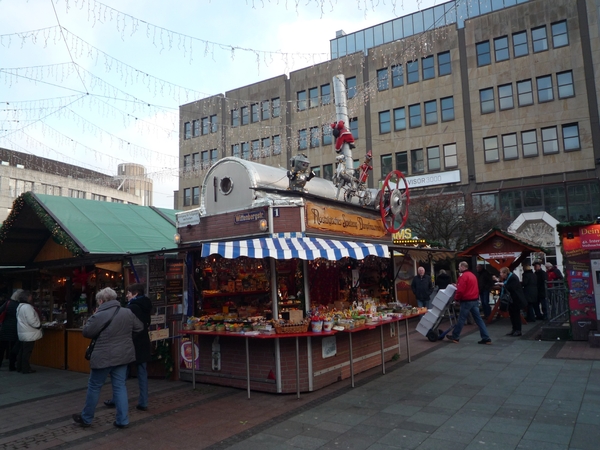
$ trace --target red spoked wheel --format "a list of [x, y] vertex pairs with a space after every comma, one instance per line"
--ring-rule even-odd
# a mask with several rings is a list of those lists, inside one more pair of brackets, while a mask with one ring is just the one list
[[402, 172], [395, 170], [388, 174], [383, 184], [380, 199], [380, 212], [383, 224], [387, 231], [391, 233], [397, 233], [404, 225], [408, 217], [409, 205], [409, 188], [405, 178]]

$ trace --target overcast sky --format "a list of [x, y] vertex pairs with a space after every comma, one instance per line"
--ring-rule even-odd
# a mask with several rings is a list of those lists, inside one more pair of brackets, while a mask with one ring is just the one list
[[178, 106], [202, 98], [325, 61], [329, 59], [329, 42], [340, 28], [349, 33], [443, 2], [432, 0], [191, 0], [166, 1], [152, 0], [104, 0], [100, 2], [85, 0], [0, 0], [0, 146], [61, 161], [114, 175], [120, 162], [143, 163], [154, 182], [154, 206], [173, 207], [173, 192], [178, 186]]

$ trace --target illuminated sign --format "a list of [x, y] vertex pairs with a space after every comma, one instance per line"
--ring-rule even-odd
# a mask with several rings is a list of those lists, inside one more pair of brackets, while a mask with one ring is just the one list
[[582, 248], [587, 249], [600, 249], [600, 225], [592, 225], [584, 227], [580, 227], [579, 231], [579, 235]]

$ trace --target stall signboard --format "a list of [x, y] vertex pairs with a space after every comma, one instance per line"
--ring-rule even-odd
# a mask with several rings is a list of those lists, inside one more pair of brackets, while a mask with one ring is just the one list
[[166, 301], [165, 290], [165, 260], [163, 256], [157, 256], [149, 259], [149, 282], [148, 295], [154, 306], [164, 306]]
[[166, 262], [165, 287], [166, 300], [167, 304], [180, 304], [183, 300], [183, 275], [184, 263], [182, 260], [174, 259], [167, 259]]
[[308, 228], [354, 236], [377, 238], [385, 237], [387, 233], [380, 218], [368, 218], [352, 212], [316, 204], [312, 202], [306, 202], [306, 224]]
[[574, 233], [573, 238], [563, 238], [562, 243], [564, 255], [563, 261], [565, 272], [565, 277], [569, 287], [569, 295], [568, 299], [569, 303], [570, 317], [571, 324], [574, 330], [597, 319], [596, 309], [592, 276], [590, 262], [590, 254], [589, 250], [583, 247], [584, 235]]
[[168, 327], [163, 329], [155, 330], [149, 332], [150, 338], [152, 342], [160, 340], [168, 339], [170, 335], [170, 331]]
[[600, 225], [593, 224], [595, 225], [584, 226], [586, 227], [580, 227], [579, 231], [579, 235], [581, 243], [581, 247], [585, 249], [596, 250], [600, 250]]
[[[192, 353], [194, 354], [195, 358], [195, 371], [200, 369], [199, 355], [200, 351], [198, 346], [190, 341], [188, 337], [183, 337], [181, 342], [180, 351], [180, 367], [191, 370], [192, 368]], [[194, 353], [192, 350], [192, 345], [194, 345]]]

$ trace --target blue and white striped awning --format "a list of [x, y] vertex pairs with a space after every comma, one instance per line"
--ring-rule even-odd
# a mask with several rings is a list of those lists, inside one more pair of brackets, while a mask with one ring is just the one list
[[242, 256], [253, 258], [260, 258], [271, 257], [277, 259], [288, 259], [297, 258], [305, 260], [313, 260], [319, 258], [324, 258], [330, 260], [338, 260], [345, 257], [350, 257], [357, 260], [361, 260], [370, 255], [382, 257], [389, 257], [388, 245], [304, 237], [292, 238], [284, 238], [270, 237], [236, 241], [206, 243], [202, 245], [202, 258], [214, 254], [218, 254], [226, 258], [236, 258]]

